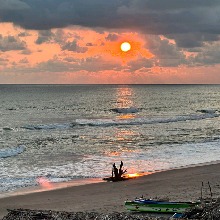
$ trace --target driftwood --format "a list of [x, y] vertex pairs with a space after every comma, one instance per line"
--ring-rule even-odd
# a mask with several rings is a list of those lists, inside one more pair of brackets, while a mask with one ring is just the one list
[[212, 199], [208, 201], [203, 201], [201, 205], [201, 206], [196, 207], [185, 213], [184, 214], [183, 219], [187, 219], [210, 220], [220, 220], [220, 198], [214, 200]]
[[103, 180], [112, 181], [114, 182], [126, 180], [131, 179], [128, 177], [122, 176], [127, 172], [126, 168], [124, 171], [123, 168], [123, 163], [121, 160], [120, 167], [119, 169], [118, 169], [115, 164], [115, 163], [113, 164], [112, 171], [112, 175], [111, 177], [103, 178]]
[[135, 179], [132, 177], [123, 177], [123, 176], [119, 179], [114, 178], [116, 177], [110, 177], [102, 178], [104, 179], [102, 180], [115, 182], [128, 180], [131, 179]]

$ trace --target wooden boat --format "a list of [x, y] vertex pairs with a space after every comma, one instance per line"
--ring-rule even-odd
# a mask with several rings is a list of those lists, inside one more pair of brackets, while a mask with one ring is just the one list
[[136, 199], [132, 201], [127, 201], [125, 202], [125, 206], [128, 210], [132, 211], [145, 212], [167, 213], [184, 213], [185, 211], [190, 209], [200, 204], [200, 202], [179, 202], [161, 201], [148, 199], [144, 199], [140, 198], [142, 199]]

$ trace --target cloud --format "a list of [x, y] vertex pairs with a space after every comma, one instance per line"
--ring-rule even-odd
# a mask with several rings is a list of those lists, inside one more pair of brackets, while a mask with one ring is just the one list
[[[17, 72], [26, 73], [57, 73], [74, 72], [85, 71], [92, 72], [96, 73], [108, 70], [111, 71], [120, 71], [124, 69], [124, 67], [122, 67], [120, 63], [116, 63], [103, 60], [101, 57], [91, 57], [84, 59], [78, 59], [70, 57], [66, 57], [65, 59], [60, 59], [56, 56], [52, 57], [54, 58], [44, 61], [37, 63], [33, 65], [29, 65], [29, 60], [26, 57], [22, 59], [18, 62], [12, 62], [10, 67], [6, 67], [3, 72], [14, 72], [19, 73]], [[0, 65], [1, 65], [1, 59], [0, 61]]]
[[47, 43], [45, 42], [50, 42], [50, 41], [54, 35], [52, 31], [50, 30], [42, 30], [44, 31], [39, 31], [39, 34], [37, 39], [35, 43], [38, 44]]
[[[149, 35], [145, 37], [145, 41], [147, 42], [146, 48], [148, 48], [151, 53], [155, 55], [154, 56], [151, 60], [150, 58], [151, 64], [155, 66], [168, 67], [174, 67], [178, 66], [182, 64], [186, 64], [189, 62], [188, 61], [183, 51], [179, 49], [177, 45], [176, 44], [169, 41], [168, 39], [159, 37], [160, 36]], [[146, 62], [149, 63], [149, 61]]]
[[184, 48], [188, 48], [190, 49], [195, 48], [196, 51], [198, 47], [200, 47], [204, 46], [204, 43], [207, 42], [217, 41], [219, 40], [219, 36], [218, 34], [208, 33], [202, 33], [204, 34], [198, 33], [185, 33], [181, 34], [166, 35], [171, 39], [174, 39], [177, 45], [178, 46]]
[[69, 42], [65, 43], [62, 47], [62, 50], [66, 50], [71, 51], [78, 53], [85, 53], [88, 49], [87, 47], [83, 47], [79, 46], [76, 40], [71, 41], [73, 42]]
[[90, 42], [85, 45], [89, 47], [94, 46], [94, 44]]
[[119, 37], [117, 34], [110, 34], [112, 33], [108, 34], [108, 35], [105, 39], [108, 41], [117, 41]]
[[18, 50], [22, 50], [26, 49], [26, 44], [23, 40], [22, 42], [19, 38], [9, 35], [10, 36], [4, 36], [0, 35], [0, 51], [6, 52], [7, 51]]
[[143, 68], [149, 68], [153, 67], [154, 63], [154, 61], [149, 59], [143, 58], [139, 59], [135, 61], [132, 61], [128, 63], [128, 67], [127, 71], [132, 72], [134, 72]]
[[30, 9], [28, 5], [28, 4], [25, 3], [25, 2], [17, 0], [0, 0], [0, 6], [1, 4], [0, 11], [0, 12], [13, 11], [18, 11]]
[[35, 66], [32, 71], [39, 72], [37, 71], [42, 72], [65, 72], [70, 70], [70, 67], [65, 63], [56, 59], [51, 59], [53, 60], [49, 60], [46, 62], [42, 62]]
[[3, 63], [3, 65], [9, 62], [9, 59], [0, 57], [0, 65], [2, 65]]
[[210, 44], [205, 45], [203, 49], [202, 47], [202, 50], [194, 56], [189, 57], [189, 61], [190, 61], [192, 65], [196, 66], [207, 65], [212, 65], [219, 64], [220, 60], [220, 43], [218, 42], [217, 42], [210, 45]]
[[27, 31], [22, 31], [24, 32], [20, 32], [18, 35], [18, 37], [24, 37], [31, 36], [29, 32]]
[[27, 58], [26, 57], [22, 59], [18, 62], [21, 64], [28, 64], [29, 62]]
[[[12, 22], [27, 29], [46, 30], [53, 28], [65, 27], [71, 25], [77, 25], [92, 28], [107, 28], [119, 29], [123, 28], [137, 30], [143, 33], [149, 34], [171, 36], [177, 43], [179, 47], [189, 48], [202, 46], [204, 41], [216, 41], [217, 37], [220, 33], [220, 1], [218, 0], [156, 0], [113, 0], [109, 1], [97, 0], [47, 0], [25, 0], [21, 1], [17, 0], [0, 0], [1, 5], [0, 12], [0, 20], [4, 22]], [[39, 42], [44, 41], [44, 39], [39, 39]], [[110, 39], [114, 36], [109, 36]]]

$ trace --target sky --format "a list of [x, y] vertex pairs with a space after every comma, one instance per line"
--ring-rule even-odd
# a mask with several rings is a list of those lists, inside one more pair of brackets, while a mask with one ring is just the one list
[[[0, 84], [216, 84], [220, 83], [220, 0], [89, 0], [0, 0]], [[129, 42], [131, 49], [125, 53], [119, 46], [124, 42]]]

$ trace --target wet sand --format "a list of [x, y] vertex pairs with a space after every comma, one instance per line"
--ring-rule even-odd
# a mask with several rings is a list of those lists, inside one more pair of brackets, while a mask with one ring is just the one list
[[217, 164], [207, 165], [192, 167], [160, 172], [126, 181], [116, 182], [104, 182], [86, 185], [68, 187], [50, 191], [37, 192], [28, 194], [8, 197], [0, 199], [0, 219], [7, 214], [7, 209], [15, 209], [19, 208], [28, 209], [38, 209], [62, 211], [70, 211], [74, 212], [81, 211], [93, 211], [105, 213], [118, 212], [125, 212], [124, 201], [133, 199], [142, 195], [147, 198], [168, 198], [174, 201], [191, 201], [199, 199], [201, 195], [201, 183], [204, 182], [205, 187], [203, 191], [203, 196], [206, 197], [210, 195], [207, 183], [209, 180], [214, 198], [220, 196], [220, 163]]

